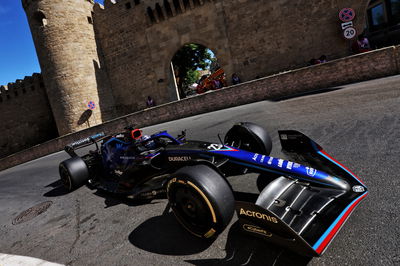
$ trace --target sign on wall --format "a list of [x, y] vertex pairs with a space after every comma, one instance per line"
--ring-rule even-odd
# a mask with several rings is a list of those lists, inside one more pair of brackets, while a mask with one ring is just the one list
[[91, 110], [95, 109], [96, 106], [94, 102], [93, 101], [89, 101], [88, 106], [89, 109]]
[[341, 23], [342, 30], [344, 30], [349, 27], [353, 27], [353, 22], [351, 21], [349, 22], [347, 22]]
[[355, 17], [355, 11], [351, 8], [343, 8], [339, 13], [339, 19], [344, 22], [348, 22], [353, 20]]
[[353, 27], [348, 27], [344, 29], [343, 34], [345, 38], [349, 40], [354, 38], [356, 35], [356, 29]]
[[355, 12], [352, 8], [344, 8], [339, 11], [339, 19], [342, 21], [341, 26], [341, 27], [343, 31], [343, 35], [345, 39], [350, 40], [356, 37], [357, 33], [356, 29], [353, 26], [353, 21], [352, 21], [355, 17], [356, 13]]

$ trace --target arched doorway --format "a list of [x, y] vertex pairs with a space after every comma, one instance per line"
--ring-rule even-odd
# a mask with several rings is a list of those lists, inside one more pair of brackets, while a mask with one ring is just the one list
[[191, 43], [182, 46], [174, 55], [171, 61], [171, 65], [174, 76], [176, 88], [180, 99], [194, 95], [203, 93], [209, 90], [214, 90], [226, 86], [225, 75], [224, 71], [220, 66], [214, 52], [201, 44]]

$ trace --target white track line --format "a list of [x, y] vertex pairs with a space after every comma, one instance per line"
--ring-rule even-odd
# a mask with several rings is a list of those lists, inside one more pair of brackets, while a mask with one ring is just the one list
[[7, 254], [0, 253], [0, 266], [63, 266], [62, 264], [54, 263], [35, 258], [24, 256], [22, 256]]

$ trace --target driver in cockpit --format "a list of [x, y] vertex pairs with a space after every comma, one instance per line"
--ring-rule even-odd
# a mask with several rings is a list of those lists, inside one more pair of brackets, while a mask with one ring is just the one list
[[131, 135], [132, 139], [136, 141], [138, 150], [141, 152], [148, 150], [151, 150], [156, 148], [156, 143], [153, 141], [155, 140], [149, 140], [151, 137], [148, 135], [144, 135], [142, 134], [142, 130], [138, 129], [134, 129], [131, 131]]

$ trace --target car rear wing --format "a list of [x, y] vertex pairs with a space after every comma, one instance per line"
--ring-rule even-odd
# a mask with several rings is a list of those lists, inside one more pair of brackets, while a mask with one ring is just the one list
[[103, 132], [96, 134], [79, 140], [71, 143], [65, 146], [64, 150], [72, 157], [74, 157], [78, 156], [75, 152], [76, 149], [78, 149], [94, 144], [96, 144], [96, 148], [98, 148], [97, 144], [98, 143], [96, 142], [105, 137], [105, 133]]

